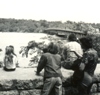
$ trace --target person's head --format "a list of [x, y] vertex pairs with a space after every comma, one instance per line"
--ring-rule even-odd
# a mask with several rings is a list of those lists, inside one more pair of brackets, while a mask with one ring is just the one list
[[82, 37], [81, 39], [80, 37], [80, 42], [83, 49], [88, 49], [93, 47], [92, 38], [90, 37]]
[[9, 45], [9, 48], [11, 48], [11, 53], [16, 56], [17, 56], [14, 51], [14, 46], [13, 45]]
[[14, 49], [14, 46], [10, 45], [8, 46]]
[[52, 42], [48, 45], [47, 52], [54, 54], [57, 54], [58, 52], [58, 47], [55, 43]]
[[77, 38], [75, 34], [73, 33], [69, 35], [68, 38], [69, 41], [77, 41]]
[[33, 48], [37, 46], [37, 43], [34, 41], [30, 41], [27, 46], [28, 50], [29, 49]]
[[14, 51], [14, 46], [10, 45], [9, 46], [11, 49], [13, 53]]
[[9, 46], [6, 46], [5, 50], [5, 54], [9, 55], [9, 54], [13, 53], [13, 48]]

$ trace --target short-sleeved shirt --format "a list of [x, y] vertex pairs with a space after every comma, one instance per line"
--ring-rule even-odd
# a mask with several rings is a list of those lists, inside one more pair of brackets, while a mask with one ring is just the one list
[[64, 49], [64, 55], [66, 58], [65, 59], [69, 57], [70, 58], [74, 61], [78, 58], [77, 57], [75, 53], [70, 51], [75, 51], [81, 58], [83, 55], [83, 51], [80, 44], [78, 42], [74, 41], [71, 42], [69, 42], [65, 44]]

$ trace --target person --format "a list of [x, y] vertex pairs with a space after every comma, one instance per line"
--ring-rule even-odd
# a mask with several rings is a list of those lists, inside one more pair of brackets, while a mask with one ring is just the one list
[[17, 56], [14, 51], [14, 46], [10, 45], [8, 46], [13, 49], [11, 49], [12, 51], [11, 50], [12, 54], [16, 56], [17, 58]]
[[82, 60], [79, 66], [79, 71], [75, 71], [74, 75], [73, 73], [74, 81], [76, 80], [74, 79], [79, 77], [77, 76], [82, 76], [82, 73], [79, 74], [78, 72], [83, 72], [83, 76], [80, 81], [77, 82], [78, 84], [79, 95], [89, 95], [90, 90], [92, 82], [92, 77], [93, 79], [94, 72], [96, 68], [98, 60], [98, 56], [97, 51], [93, 48], [93, 44], [92, 39], [91, 37], [84, 37], [80, 39], [81, 44], [84, 52], [83, 55]]
[[57, 55], [58, 51], [58, 48], [56, 44], [52, 42], [48, 45], [46, 52], [44, 53], [43, 54], [41, 57], [38, 65], [36, 74], [39, 75], [42, 69], [44, 68], [44, 81], [43, 88], [41, 94], [42, 95], [49, 95], [51, 92], [53, 88], [55, 92], [55, 95], [62, 95], [62, 79], [63, 77], [61, 71], [61, 57], [58, 53]]
[[[77, 38], [75, 34], [73, 33], [69, 35], [68, 38], [68, 42], [65, 44], [64, 49], [62, 54], [63, 56], [62, 57], [64, 61], [62, 61], [62, 66], [66, 69], [70, 69], [74, 70], [74, 61], [77, 61], [75, 60], [80, 59], [83, 55], [83, 51], [80, 44], [77, 42]], [[78, 62], [76, 62], [76, 63], [77, 63]]]
[[12, 46], [6, 46], [5, 50], [4, 63], [4, 70], [7, 71], [14, 71], [16, 68], [16, 64], [18, 64], [18, 61], [15, 53], [14, 52], [14, 47]]

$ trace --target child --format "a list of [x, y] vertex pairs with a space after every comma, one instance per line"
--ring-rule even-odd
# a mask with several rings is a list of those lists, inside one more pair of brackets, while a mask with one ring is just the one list
[[77, 42], [77, 39], [75, 34], [70, 34], [68, 38], [68, 41], [70, 41], [66, 43], [64, 47], [63, 54], [63, 56], [64, 62], [62, 62], [62, 66], [66, 69], [73, 69], [74, 71], [74, 65], [75, 61], [83, 56], [83, 51], [80, 44]]
[[48, 95], [50, 94], [52, 89], [54, 88], [55, 92], [55, 95], [62, 95], [62, 80], [61, 65], [61, 57], [58, 53], [57, 55], [58, 51], [58, 48], [55, 44], [51, 42], [48, 47], [46, 53], [44, 53], [41, 57], [38, 65], [36, 74], [39, 75], [39, 74], [44, 67], [44, 82], [43, 89], [41, 95]]
[[17, 59], [16, 54], [12, 51], [14, 51], [14, 47], [12, 46], [7, 46], [5, 50], [4, 64], [4, 70], [9, 71], [14, 71], [16, 69]]

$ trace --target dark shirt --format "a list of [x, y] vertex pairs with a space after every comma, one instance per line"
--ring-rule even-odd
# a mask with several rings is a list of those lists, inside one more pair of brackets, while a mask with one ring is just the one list
[[85, 64], [85, 69], [83, 70], [89, 74], [89, 75], [93, 76], [94, 74], [94, 72], [96, 68], [98, 60], [98, 56], [97, 51], [91, 48], [92, 49], [88, 49], [88, 50], [84, 52], [82, 62], [83, 63]]
[[57, 54], [45, 53], [41, 56], [37, 69], [37, 74], [39, 74], [44, 67], [44, 76], [45, 78], [56, 77], [61, 77], [62, 79], [61, 66], [61, 56]]

